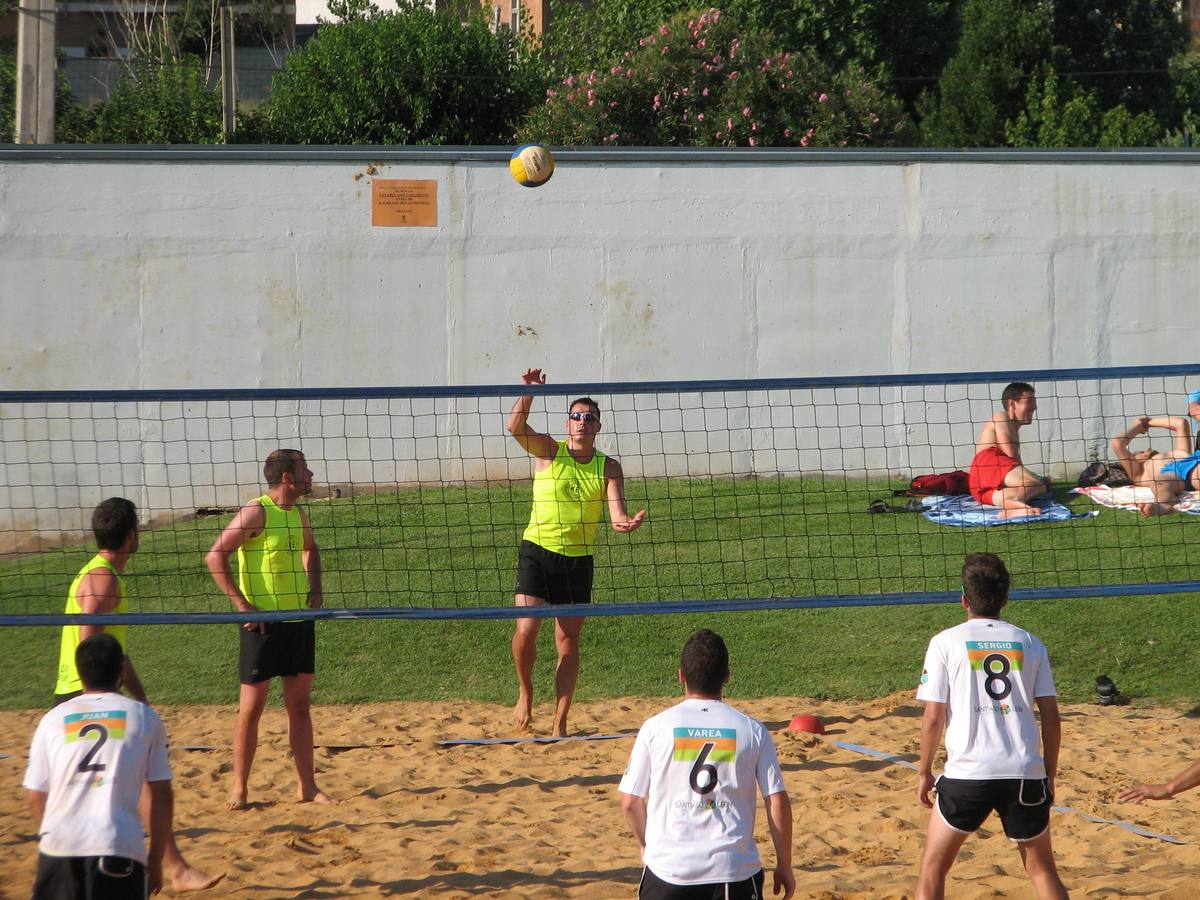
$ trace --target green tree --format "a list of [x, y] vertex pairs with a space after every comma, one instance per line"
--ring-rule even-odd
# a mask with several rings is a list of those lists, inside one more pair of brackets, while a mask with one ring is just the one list
[[1187, 29], [1178, 0], [1054, 0], [1052, 40], [1055, 48], [1053, 63], [1059, 72], [1072, 72], [1072, 78], [1095, 96], [1100, 107], [1108, 110], [1121, 104], [1134, 114], [1145, 112], [1169, 115], [1172, 96], [1171, 74], [1167, 71], [1170, 60], [1187, 49]]
[[522, 139], [572, 145], [597, 145], [799, 146], [888, 144], [898, 141], [906, 125], [899, 103], [877, 87], [856, 67], [835, 73], [809, 53], [781, 52], [770, 33], [746, 29], [718, 9], [678, 15], [640, 39], [607, 69], [567, 76], [560, 85], [548, 90], [544, 104], [534, 109], [520, 131]]
[[398, 13], [367, 12], [337, 24], [326, 24], [303, 48], [289, 56], [254, 124], [257, 138], [271, 142], [329, 144], [490, 144], [510, 142], [519, 116], [533, 103], [544, 88], [527, 56], [506, 31], [493, 35], [481, 11], [474, 12], [465, 23], [443, 12], [436, 12], [415, 0], [402, 0]]
[[213, 144], [222, 140], [220, 95], [206, 85], [206, 68], [198, 57], [184, 56], [175, 63], [165, 63], [154, 60], [135, 60], [124, 67], [108, 100], [84, 109], [78, 108], [61, 122], [59, 139], [64, 142], [85, 143], [170, 144]]
[[966, 0], [961, 9], [961, 32], [956, 52], [946, 65], [939, 79], [936, 93], [927, 94], [919, 105], [925, 143], [938, 146], [958, 147], [1003, 146], [1006, 142], [1005, 123], [1017, 115], [1026, 98], [1026, 79], [1049, 57], [1051, 8], [1047, 0]]
[[1151, 146], [1158, 143], [1162, 135], [1162, 129], [1154, 115], [1146, 112], [1133, 114], [1122, 103], [1103, 111], [1097, 92], [1087, 90], [1069, 80], [1061, 80], [1050, 68], [1045, 74], [1030, 80], [1026, 106], [1005, 126], [1007, 141], [1013, 147], [1108, 147]]
[[1170, 128], [1164, 142], [1176, 146], [1200, 146], [1200, 50], [1193, 50], [1178, 55], [1170, 61], [1172, 93]]

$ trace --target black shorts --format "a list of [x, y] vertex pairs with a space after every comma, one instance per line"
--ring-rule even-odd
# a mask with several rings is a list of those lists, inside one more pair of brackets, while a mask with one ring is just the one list
[[976, 780], [950, 779], [943, 776], [936, 781], [937, 808], [943, 820], [956, 831], [970, 833], [977, 830], [993, 810], [999, 814], [1006, 836], [1012, 841], [1023, 842], [1035, 839], [1048, 829], [1053, 798], [1046, 779], [1010, 779]]
[[63, 694], [54, 694], [54, 702], [52, 706], [56, 706], [82, 695], [83, 691], [79, 690]]
[[144, 864], [128, 858], [111, 856], [105, 857], [85, 856], [58, 857], [39, 854], [37, 871], [32, 893], [33, 900], [144, 900], [147, 896], [147, 874]]
[[638, 894], [639, 900], [762, 900], [763, 896], [764, 874], [762, 870], [744, 881], [726, 883], [722, 882], [705, 884], [677, 885], [664, 881], [646, 867], [643, 871]]
[[311, 620], [296, 622], [266, 622], [266, 631], [250, 630], [240, 627], [239, 675], [241, 684], [257, 684], [275, 677], [287, 677], [303, 674], [313, 674], [315, 667], [315, 622]]
[[579, 604], [591, 603], [594, 563], [593, 556], [567, 556], [547, 550], [529, 541], [523, 540], [520, 545], [515, 594], [522, 594], [541, 599], [552, 605]]

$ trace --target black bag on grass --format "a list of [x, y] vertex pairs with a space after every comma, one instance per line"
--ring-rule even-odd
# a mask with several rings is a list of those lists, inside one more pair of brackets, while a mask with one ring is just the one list
[[1132, 483], [1124, 469], [1117, 463], [1098, 460], [1088, 465], [1078, 477], [1078, 486], [1083, 487], [1100, 485], [1115, 487], [1126, 486]]

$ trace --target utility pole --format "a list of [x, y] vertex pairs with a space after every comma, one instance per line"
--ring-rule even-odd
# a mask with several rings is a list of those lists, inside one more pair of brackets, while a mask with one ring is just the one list
[[17, 143], [54, 143], [55, 93], [55, 32], [56, 0], [21, 0], [18, 9], [18, 39], [15, 136]]
[[224, 143], [229, 143], [236, 130], [236, 72], [234, 23], [232, 6], [225, 5], [220, 8], [221, 74], [222, 90], [222, 126]]

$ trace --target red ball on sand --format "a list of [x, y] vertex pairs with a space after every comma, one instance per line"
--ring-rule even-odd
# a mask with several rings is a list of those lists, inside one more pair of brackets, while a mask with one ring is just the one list
[[799, 714], [792, 718], [788, 726], [788, 730], [793, 731], [799, 731], [817, 734], [825, 734], [825, 728], [821, 719], [816, 716], [809, 714]]

